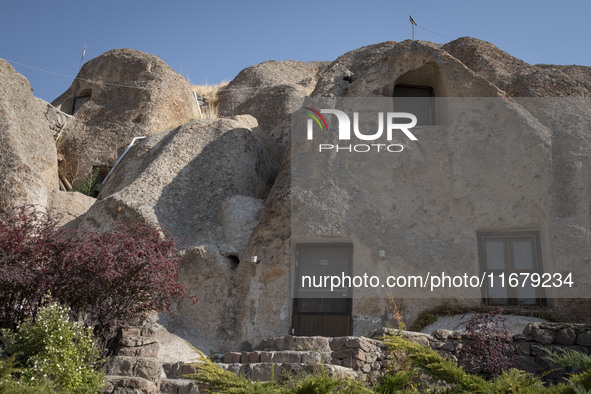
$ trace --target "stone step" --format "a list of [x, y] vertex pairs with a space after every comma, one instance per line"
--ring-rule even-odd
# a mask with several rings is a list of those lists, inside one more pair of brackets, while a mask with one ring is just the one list
[[152, 394], [158, 394], [159, 392], [157, 385], [153, 382], [140, 377], [118, 376], [107, 376], [104, 388], [103, 388], [100, 393], [109, 394], [133, 393]]
[[196, 364], [190, 364], [179, 362], [174, 363], [163, 363], [162, 367], [167, 379], [185, 379], [187, 375], [197, 374]]
[[323, 371], [336, 378], [346, 378], [344, 377], [356, 378], [359, 376], [357, 372], [349, 368], [327, 364], [313, 364], [291, 363], [256, 363], [250, 364], [236, 363], [228, 364], [222, 363], [218, 366], [226, 370], [253, 381], [270, 381], [272, 378], [278, 380], [282, 375], [289, 374], [299, 374], [303, 373], [314, 374], [321, 374]]
[[333, 338], [316, 336], [282, 336], [284, 337], [269, 338], [262, 341], [256, 349], [256, 350], [279, 351], [289, 350], [300, 351], [316, 351], [322, 353], [330, 353], [330, 340]]
[[144, 357], [116, 356], [109, 360], [106, 366], [106, 375], [120, 376], [137, 377], [146, 379], [152, 382], [157, 382], [161, 379], [162, 367], [160, 363], [157, 359]]
[[200, 392], [198, 383], [192, 380], [182, 379], [162, 379], [160, 386], [160, 393], [165, 394], [197, 394]]
[[329, 354], [311, 350], [304, 350], [300, 351], [294, 350], [281, 350], [279, 351], [263, 351], [241, 352], [232, 352], [228, 353], [222, 358], [222, 362], [230, 364], [235, 363], [293, 363], [316, 364], [323, 362], [328, 362], [330, 358]]

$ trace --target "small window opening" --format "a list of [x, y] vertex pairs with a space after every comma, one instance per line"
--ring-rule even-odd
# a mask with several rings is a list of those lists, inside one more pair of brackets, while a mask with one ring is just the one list
[[432, 87], [428, 86], [401, 84], [397, 84], [394, 88], [394, 108], [396, 112], [408, 112], [414, 114], [417, 118], [417, 126], [428, 126], [436, 124], [435, 119], [434, 91]]
[[75, 95], [73, 100], [72, 107], [72, 115], [78, 110], [87, 102], [91, 100], [92, 93], [92, 89], [86, 89], [82, 91], [77, 95]]

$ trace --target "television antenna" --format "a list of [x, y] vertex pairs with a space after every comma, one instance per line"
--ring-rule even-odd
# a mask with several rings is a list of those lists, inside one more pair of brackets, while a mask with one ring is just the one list
[[80, 64], [79, 69], [80, 70], [83, 64], [85, 55], [86, 53], [87, 45], [85, 42], [84, 47], [82, 51]]
[[411, 23], [412, 29], [412, 40], [415, 40], [414, 27], [418, 25], [417, 24], [413, 18], [409, 14], [409, 22]]

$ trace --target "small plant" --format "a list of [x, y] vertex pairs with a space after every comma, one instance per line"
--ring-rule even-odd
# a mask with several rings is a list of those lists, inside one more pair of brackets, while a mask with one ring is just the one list
[[541, 350], [548, 355], [548, 359], [554, 364], [561, 367], [569, 368], [574, 368], [583, 371], [591, 370], [591, 355], [586, 354], [570, 349], [564, 350], [559, 353], [550, 351], [550, 350], [544, 347], [540, 347], [540, 351]]
[[406, 324], [404, 321], [404, 311], [405, 307], [403, 299], [396, 299], [389, 295], [386, 299], [387, 307], [392, 316], [392, 320], [394, 321], [395, 327], [400, 330], [406, 330]]
[[25, 321], [16, 332], [5, 329], [2, 333], [2, 340], [5, 347], [4, 351], [15, 359], [18, 372], [14, 373], [21, 384], [28, 386], [34, 386], [41, 382], [55, 391], [65, 391], [75, 393], [97, 392], [103, 386], [105, 375], [96, 369], [102, 361], [101, 352], [94, 342], [91, 330], [68, 320], [68, 309], [51, 302], [47, 306], [40, 308], [35, 321], [30, 318]]
[[376, 393], [390, 394], [399, 393], [405, 391], [417, 391], [417, 380], [418, 374], [416, 370], [402, 370], [401, 371], [397, 371], [385, 375], [374, 389]]
[[514, 366], [515, 360], [514, 349], [512, 344], [512, 340], [505, 323], [506, 319], [501, 315], [502, 309], [498, 308], [485, 313], [473, 314], [470, 318], [466, 326], [469, 341], [462, 349], [458, 356], [458, 362], [464, 366], [473, 369], [479, 369], [481, 373], [494, 377]]
[[79, 192], [88, 196], [92, 197], [96, 197], [97, 193], [97, 188], [99, 184], [99, 170], [95, 169], [94, 171], [86, 175], [82, 181], [71, 190], [74, 192]]

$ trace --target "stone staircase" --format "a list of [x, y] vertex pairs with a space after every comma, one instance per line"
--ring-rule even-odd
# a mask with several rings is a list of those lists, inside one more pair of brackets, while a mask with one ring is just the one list
[[285, 336], [263, 340], [256, 350], [245, 352], [231, 352], [224, 355], [220, 364], [222, 368], [254, 381], [268, 381], [272, 379], [278, 379], [284, 374], [317, 374], [323, 371], [334, 377], [344, 377], [359, 378], [375, 382], [387, 369], [390, 356], [386, 350], [386, 346], [381, 341], [360, 337], [307, 337]]
[[132, 327], [121, 329], [118, 335], [118, 344], [114, 356], [110, 358], [106, 366], [107, 380], [103, 393], [114, 394], [156, 394], [160, 393], [171, 394], [194, 394], [199, 393], [197, 383], [191, 380], [181, 379], [168, 379], [164, 373], [162, 366], [157, 357], [160, 345], [154, 337], [154, 331], [149, 327]]
[[[254, 381], [262, 381], [279, 380], [283, 374], [313, 374], [328, 373], [331, 377], [341, 378], [350, 377], [374, 383], [387, 371], [391, 357], [386, 345], [381, 341], [363, 337], [309, 337], [285, 336], [263, 340], [255, 350], [244, 352], [231, 352], [224, 355], [218, 365], [228, 371]], [[192, 394], [207, 391], [207, 387], [199, 385], [194, 381], [183, 377], [196, 373], [194, 365], [177, 362], [161, 364], [156, 358], [160, 347], [151, 328], [123, 328], [119, 334], [117, 354], [111, 357], [107, 365], [107, 385], [102, 393], [117, 394], [130, 394], [134, 393], [153, 394], [159, 393], [172, 394]]]

